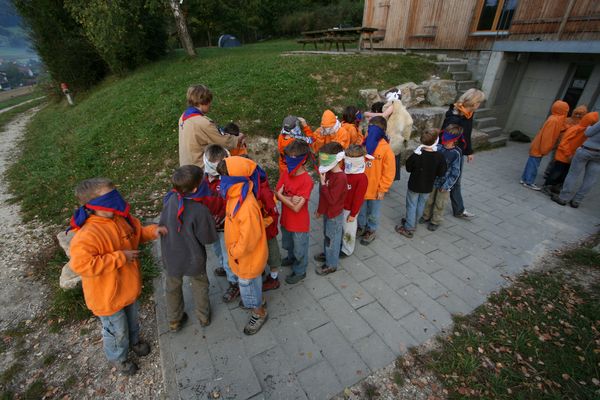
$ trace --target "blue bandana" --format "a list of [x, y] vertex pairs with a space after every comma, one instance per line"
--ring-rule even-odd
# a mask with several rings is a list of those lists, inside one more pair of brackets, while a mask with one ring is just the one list
[[389, 143], [389, 139], [386, 134], [385, 131], [378, 126], [374, 125], [368, 125], [368, 131], [366, 139], [364, 140], [364, 144], [366, 148], [367, 154], [372, 155], [376, 149], [381, 139], [385, 139]]
[[303, 164], [308, 158], [308, 153], [302, 156], [292, 157], [293, 156], [284, 155], [288, 172], [292, 176]]
[[243, 183], [240, 198], [234, 209], [232, 216], [235, 215], [247, 197], [250, 184], [252, 181], [252, 191], [255, 197], [258, 198], [260, 180], [266, 179], [266, 175], [265, 171], [257, 165], [254, 171], [249, 177], [241, 176], [221, 176], [220, 193], [222, 197], [227, 198], [227, 193], [232, 186], [239, 183]]
[[179, 223], [178, 228], [178, 232], [180, 231], [183, 223], [183, 219], [182, 217], [184, 210], [184, 199], [200, 202], [208, 197], [214, 197], [214, 193], [210, 189], [207, 182], [203, 179], [195, 192], [186, 194], [182, 194], [174, 189], [170, 191], [165, 195], [163, 200], [163, 204], [166, 205], [171, 196], [175, 194], [178, 200], [178, 206], [177, 219]]
[[133, 222], [129, 212], [130, 210], [130, 206], [123, 198], [118, 191], [115, 189], [103, 195], [93, 199], [84, 205], [77, 209], [71, 219], [69, 228], [67, 228], [67, 232], [72, 229], [76, 230], [81, 228], [89, 217], [89, 211], [97, 210], [102, 211], [112, 212], [127, 219], [131, 226], [133, 226]]

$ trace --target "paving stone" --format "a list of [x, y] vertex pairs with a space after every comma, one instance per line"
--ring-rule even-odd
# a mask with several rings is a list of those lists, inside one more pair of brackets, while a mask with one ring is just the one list
[[469, 252], [489, 265], [495, 266], [499, 265], [503, 263], [503, 259], [498, 257], [490, 252], [480, 248], [475, 244], [471, 242], [467, 239], [462, 239], [454, 243], [457, 247], [461, 248]]
[[450, 291], [435, 299], [438, 303], [442, 305], [450, 314], [455, 315], [466, 315], [472, 311], [475, 307], [468, 304], [453, 292]]
[[[414, 247], [420, 251], [422, 253], [426, 255], [431, 252], [436, 250], [438, 247], [436, 244], [432, 243], [424, 238], [413, 237], [415, 238], [406, 240], [410, 241], [410, 245]], [[424, 229], [426, 228], [422, 227], [420, 228]]]
[[337, 293], [319, 300], [329, 317], [339, 329], [347, 340], [351, 342], [354, 342], [360, 338], [369, 335], [372, 331], [371, 327], [367, 324], [351, 305], [347, 302], [341, 294]]
[[288, 364], [284, 353], [280, 347], [275, 347], [271, 349], [252, 357], [251, 362], [260, 382], [262, 389], [262, 394], [265, 399], [293, 399], [302, 400], [307, 398], [295, 375]]
[[360, 239], [357, 238], [354, 254], [357, 257], [361, 260], [365, 260], [375, 255], [375, 251], [370, 248], [370, 246], [365, 246], [361, 244], [360, 243]]
[[349, 257], [341, 261], [343, 269], [345, 270], [359, 283], [374, 276], [375, 274], [366, 264], [357, 257]]
[[433, 324], [437, 327], [441, 329], [451, 324], [452, 320], [450, 315], [447, 310], [416, 286], [411, 284], [403, 288], [398, 290], [398, 293], [407, 301], [411, 304]]
[[270, 328], [275, 334], [276, 339], [286, 355], [289, 364], [294, 372], [298, 372], [319, 362], [322, 358], [319, 347], [315, 345], [304, 328], [303, 324], [297, 316], [293, 315], [270, 319], [267, 323], [272, 324]]
[[366, 263], [373, 271], [391, 287], [395, 289], [399, 288], [407, 284], [406, 277], [402, 274], [398, 272], [401, 271], [401, 266], [396, 269], [393, 267], [385, 260], [379, 256], [375, 256], [368, 260]]
[[424, 315], [417, 311], [414, 311], [406, 316], [399, 320], [399, 323], [418, 341], [416, 342], [422, 343], [428, 340], [439, 332], [439, 329], [437, 328], [428, 321]]
[[[377, 255], [387, 261], [391, 266], [395, 266], [400, 265], [408, 261], [404, 256], [385, 244], [384, 242], [376, 240], [377, 241], [372, 242], [369, 246]], [[403, 242], [399, 242], [400, 245]]]
[[405, 278], [404, 283], [411, 283], [416, 285], [426, 293], [432, 299], [440, 296], [448, 291], [442, 284], [434, 279], [428, 274], [421, 270], [419, 266], [408, 263], [398, 267], [398, 271], [402, 273]]
[[329, 279], [332, 283], [344, 297], [354, 308], [358, 308], [374, 301], [374, 298], [363, 288], [344, 270], [339, 270], [336, 272], [326, 277], [328, 278], [323, 277], [323, 279]]
[[[211, 345], [230, 338], [236, 337], [241, 339], [241, 331], [238, 330], [227, 304], [223, 303], [220, 295], [210, 297], [211, 305], [211, 324], [205, 328], [205, 333], [208, 344]], [[192, 314], [188, 313], [188, 315], [196, 321]]]
[[375, 371], [392, 363], [396, 358], [394, 354], [391, 350], [376, 333], [372, 333], [372, 334], [356, 341], [353, 345], [361, 357], [367, 364], [371, 371]]
[[305, 327], [309, 331], [327, 323], [330, 319], [326, 314], [318, 302], [314, 299], [303, 285], [296, 285], [284, 292], [290, 311], [299, 316], [303, 322]]
[[433, 260], [439, 265], [444, 266], [441, 269], [450, 271], [456, 276], [463, 280], [468, 281], [476, 279], [477, 274], [463, 264], [449, 256], [441, 250], [437, 250], [430, 253], [429, 256]]
[[394, 319], [398, 319], [414, 310], [414, 307], [407, 302], [401, 297], [378, 276], [374, 276], [374, 277], [363, 282], [362, 285], [388, 312]]
[[319, 400], [328, 399], [332, 397], [343, 390], [343, 386], [339, 381], [332, 367], [328, 362], [325, 360], [317, 364], [298, 373], [297, 376], [298, 380], [304, 389], [309, 399], [314, 400]]
[[433, 277], [437, 280], [444, 283], [445, 286], [455, 293], [468, 304], [474, 307], [478, 306], [485, 301], [485, 296], [448, 271], [442, 270], [433, 274]]
[[307, 272], [307, 279], [304, 280], [303, 284], [307, 289], [310, 294], [317, 300], [330, 295], [337, 292], [337, 290], [328, 279], [318, 276], [312, 272]]
[[343, 386], [350, 386], [369, 375], [370, 370], [350, 344], [341, 336], [340, 332], [333, 323], [329, 323], [318, 328], [310, 332], [310, 335], [318, 346], [322, 349], [322, 353], [334, 370]]
[[358, 312], [369, 324], [393, 352], [397, 356], [405, 353], [409, 348], [418, 344], [414, 338], [395, 320], [383, 308], [379, 303], [375, 302], [358, 309]]
[[202, 335], [202, 330], [198, 324], [194, 326], [187, 326], [175, 335], [169, 332], [169, 351], [172, 356], [174, 365], [175, 371], [178, 376], [177, 380], [178, 385], [181, 389], [186, 387], [193, 386], [195, 382], [206, 380], [213, 379], [215, 374], [206, 339]]

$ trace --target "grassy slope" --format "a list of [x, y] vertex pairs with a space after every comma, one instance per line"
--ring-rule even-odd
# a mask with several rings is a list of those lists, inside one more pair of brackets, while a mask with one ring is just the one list
[[24, 142], [22, 159], [10, 169], [8, 176], [14, 191], [23, 202], [26, 217], [38, 216], [51, 222], [64, 222], [75, 205], [71, 190], [78, 180], [98, 175], [112, 177], [138, 210], [155, 211], [159, 205], [162, 192], [167, 186], [167, 177], [177, 162], [177, 120], [185, 106], [185, 91], [190, 84], [205, 83], [216, 93], [210, 117], [223, 124], [230, 120], [236, 121], [245, 133], [275, 136], [285, 114], [304, 115], [310, 123], [318, 123], [321, 112], [327, 107], [361, 103], [357, 89], [368, 87], [383, 88], [409, 81], [421, 81], [431, 70], [430, 64], [422, 59], [404, 56], [280, 56], [280, 51], [300, 48], [293, 42], [269, 42], [235, 49], [201, 49], [198, 58], [190, 59], [177, 55], [145, 67], [122, 79], [109, 79], [90, 92], [77, 98], [75, 107], [68, 107], [63, 103], [44, 108], [33, 121]]

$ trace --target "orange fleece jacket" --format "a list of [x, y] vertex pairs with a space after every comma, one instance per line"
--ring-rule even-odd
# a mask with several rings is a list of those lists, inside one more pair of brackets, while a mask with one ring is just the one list
[[348, 133], [349, 138], [349, 142], [350, 146], [351, 144], [362, 145], [364, 140], [364, 138], [362, 134], [353, 123], [342, 122], [342, 127], [345, 128]]
[[365, 173], [368, 179], [368, 185], [364, 200], [375, 200], [378, 192], [384, 193], [388, 192], [393, 182], [396, 173], [395, 156], [387, 140], [381, 139], [373, 153], [374, 160], [367, 158], [366, 163]]
[[[260, 206], [252, 191], [252, 181], [247, 196], [234, 216], [233, 212], [240, 196], [243, 183], [234, 184], [228, 191], [227, 196], [225, 226], [225, 244], [227, 249], [229, 265], [236, 276], [242, 279], [252, 279], [261, 275], [264, 270], [268, 256], [268, 249], [265, 228]], [[256, 167], [256, 162], [240, 157], [229, 157], [225, 159], [229, 176], [250, 176]]]
[[287, 172], [287, 165], [285, 161], [284, 153], [284, 149], [295, 140], [294, 136], [281, 134], [278, 137], [279, 167], [280, 175]]
[[312, 148], [314, 153], [318, 153], [321, 147], [326, 144], [334, 141], [340, 143], [345, 150], [350, 144], [350, 136], [347, 130], [341, 125], [339, 129], [335, 134], [329, 135], [322, 135], [320, 126], [316, 131], [312, 131], [311, 127], [307, 125], [303, 127], [303, 131], [305, 132], [306, 136], [313, 138], [314, 142], [313, 141]]
[[573, 156], [578, 148], [584, 143], [587, 138], [585, 135], [585, 131], [589, 126], [598, 122], [599, 116], [598, 112], [592, 112], [585, 115], [580, 121], [578, 125], [573, 126], [566, 131], [558, 146], [555, 157], [556, 160], [565, 163], [570, 163]]
[[133, 218], [133, 228], [123, 217], [117, 216], [110, 218], [91, 215], [83, 226], [75, 235], [70, 245], [71, 260], [70, 264], [73, 271], [81, 276], [84, 295], [87, 307], [97, 316], [110, 316], [136, 301], [141, 292], [141, 277], [139, 260], [127, 261], [123, 250], [136, 250], [140, 244], [157, 238], [157, 225], [142, 226], [138, 219]]
[[542, 157], [550, 153], [555, 146], [564, 127], [565, 120], [569, 110], [569, 105], [563, 101], [555, 101], [552, 106], [551, 111], [552, 115], [548, 118], [530, 145], [530, 156], [535, 157]]

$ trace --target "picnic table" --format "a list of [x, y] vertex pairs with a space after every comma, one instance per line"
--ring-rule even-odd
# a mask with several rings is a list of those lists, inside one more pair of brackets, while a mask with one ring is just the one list
[[359, 52], [362, 48], [363, 40], [368, 39], [370, 44], [370, 49], [373, 50], [373, 34], [380, 29], [372, 27], [350, 27], [348, 28], [332, 28], [320, 30], [306, 31], [301, 33], [304, 38], [298, 39], [298, 43], [303, 43], [303, 50], [308, 43], [314, 44], [315, 50], [318, 50], [317, 43], [323, 43], [329, 46], [328, 50], [330, 50], [335, 43], [338, 52], [340, 43], [344, 52], [345, 50], [345, 44], [348, 43], [358, 42], [358, 46]]

